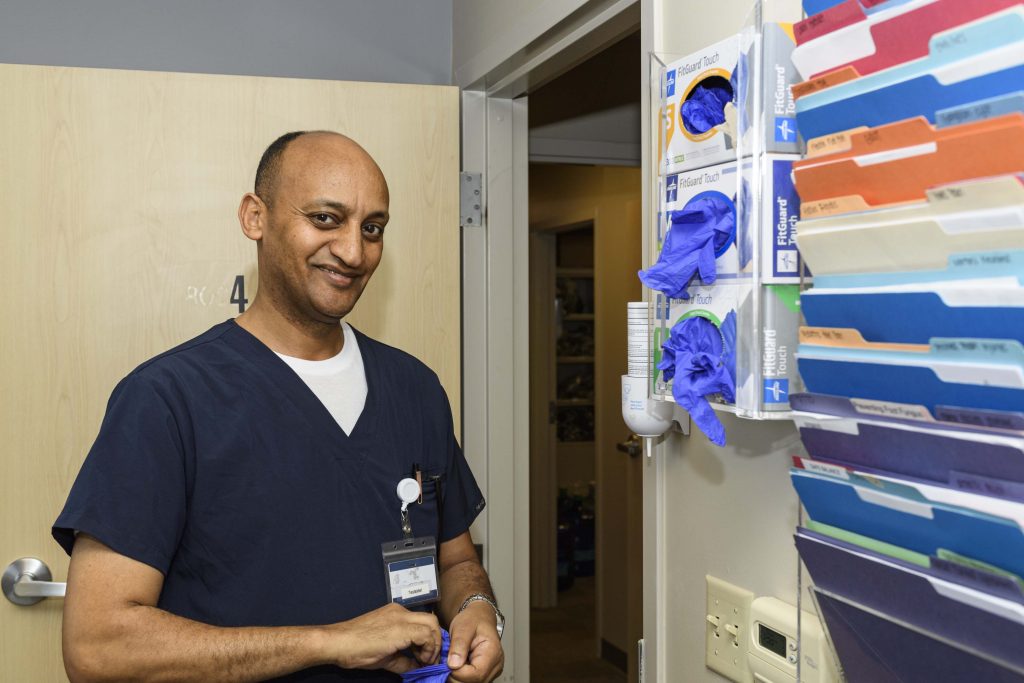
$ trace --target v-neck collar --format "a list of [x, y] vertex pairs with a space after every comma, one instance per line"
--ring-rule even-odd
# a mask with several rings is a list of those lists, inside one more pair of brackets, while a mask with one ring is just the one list
[[279, 388], [311, 424], [315, 430], [333, 434], [336, 439], [346, 444], [371, 438], [380, 412], [378, 405], [379, 367], [369, 339], [352, 325], [362, 359], [367, 385], [367, 395], [363, 409], [350, 434], [346, 433], [322, 402], [292, 368], [265, 344], [233, 319], [229, 319], [226, 338], [260, 369], [269, 375], [274, 386]]

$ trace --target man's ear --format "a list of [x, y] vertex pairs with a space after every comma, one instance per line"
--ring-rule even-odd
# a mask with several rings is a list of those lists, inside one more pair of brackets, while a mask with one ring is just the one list
[[242, 197], [238, 211], [238, 218], [243, 233], [251, 240], [258, 241], [262, 239], [268, 212], [268, 207], [256, 194], [249, 192]]

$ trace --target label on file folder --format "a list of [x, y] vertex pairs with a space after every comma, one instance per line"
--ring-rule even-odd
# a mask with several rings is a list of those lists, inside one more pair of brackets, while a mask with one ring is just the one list
[[949, 482], [952, 487], [967, 492], [988, 496], [992, 496], [1020, 501], [1024, 501], [1024, 483], [996, 479], [972, 473], [952, 470], [949, 474]]
[[921, 421], [934, 422], [934, 418], [925, 406], [851, 398], [850, 402], [858, 413]]
[[941, 421], [972, 426], [1017, 431], [1024, 431], [1024, 414], [1019, 413], [954, 407], [948, 406], [936, 406], [935, 417]]
[[939, 547], [935, 556], [930, 558], [930, 567], [960, 582], [966, 582], [988, 592], [992, 592], [1019, 601], [1024, 591], [1020, 578], [1012, 573]]
[[1024, 111], [1024, 91], [988, 99], [961, 106], [949, 108], [935, 112], [936, 126], [940, 128], [993, 118], [1002, 115], [1016, 112]]
[[935, 338], [929, 341], [932, 354], [957, 360], [971, 360], [975, 361], [988, 360], [1004, 363], [1024, 363], [1024, 346], [1017, 340], [959, 338]]
[[840, 466], [796, 456], [794, 456], [794, 464], [803, 469], [812, 472], [846, 480], [850, 480], [849, 471], [845, 468]]

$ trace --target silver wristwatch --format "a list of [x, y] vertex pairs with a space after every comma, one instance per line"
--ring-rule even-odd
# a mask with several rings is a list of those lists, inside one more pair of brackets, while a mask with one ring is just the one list
[[505, 618], [495, 601], [487, 595], [481, 593], [477, 593], [466, 598], [459, 609], [459, 613], [463, 612], [471, 603], [479, 601], [484, 602], [491, 606], [495, 612], [496, 616], [496, 628], [500, 639], [502, 637], [505, 623]]

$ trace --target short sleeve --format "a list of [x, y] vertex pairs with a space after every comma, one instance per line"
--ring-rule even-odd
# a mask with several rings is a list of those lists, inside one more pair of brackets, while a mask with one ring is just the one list
[[454, 433], [454, 427], [447, 398], [442, 389], [442, 394], [448, 418], [447, 435], [448, 442], [442, 506], [443, 512], [441, 542], [452, 540], [468, 530], [472, 523], [485, 507], [486, 502]]
[[121, 382], [112, 393], [97, 439], [88, 454], [52, 531], [54, 538], [70, 555], [76, 532], [89, 534], [119, 553], [147, 564], [166, 574], [180, 540], [186, 519], [187, 484], [185, 454], [181, 427], [182, 413], [172, 408], [172, 386], [153, 372], [151, 376], [137, 371]]

